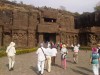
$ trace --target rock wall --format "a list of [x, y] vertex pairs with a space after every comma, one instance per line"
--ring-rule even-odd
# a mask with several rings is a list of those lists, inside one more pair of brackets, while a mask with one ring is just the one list
[[72, 13], [65, 11], [56, 9], [48, 8], [36, 8], [31, 6], [18, 4], [14, 3], [7, 1], [9, 2], [4, 2], [0, 1], [0, 46], [6, 46], [12, 41], [14, 41], [16, 43], [16, 47], [32, 47], [36, 46], [41, 42], [44, 40], [45, 33], [46, 34], [54, 35], [53, 38], [56, 38], [56, 42], [62, 42], [68, 44], [69, 46], [72, 44], [80, 43], [82, 45], [88, 46], [99, 43], [100, 41], [100, 12], [89, 13], [83, 14], [77, 17], [74, 17]]

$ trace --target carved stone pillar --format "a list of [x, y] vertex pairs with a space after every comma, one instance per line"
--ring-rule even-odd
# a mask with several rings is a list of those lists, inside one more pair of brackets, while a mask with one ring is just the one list
[[16, 47], [18, 47], [18, 34], [17, 33], [13, 33], [12, 36], [12, 42], [13, 40], [16, 44]]
[[35, 37], [34, 33], [29, 33], [28, 36], [28, 46], [30, 47], [34, 47], [35, 45], [35, 39], [34, 41]]
[[10, 41], [11, 43], [11, 35], [9, 33], [9, 35], [5, 33], [4, 34], [3, 40], [4, 38], [3, 42], [4, 40], [4, 44], [5, 46], [9, 45]]
[[57, 43], [60, 42], [60, 35], [56, 35], [56, 41]]
[[90, 43], [91, 45], [95, 45], [96, 43], [96, 36], [92, 34], [90, 34], [89, 38], [90, 36], [89, 40], [90, 38]]
[[77, 35], [76, 34], [74, 37], [74, 44], [77, 44], [78, 42], [77, 38], [78, 39]]
[[43, 34], [39, 34], [39, 44], [43, 42]]
[[23, 39], [22, 41], [23, 37], [22, 33], [19, 33], [18, 36], [18, 47], [21, 47], [22, 45]]
[[68, 34], [68, 45], [70, 45], [70, 36]]
[[23, 33], [22, 40], [22, 47], [27, 47], [27, 37], [26, 33]]
[[2, 44], [2, 39], [3, 41], [2, 37], [3, 39], [2, 32], [2, 27], [0, 27], [0, 47]]

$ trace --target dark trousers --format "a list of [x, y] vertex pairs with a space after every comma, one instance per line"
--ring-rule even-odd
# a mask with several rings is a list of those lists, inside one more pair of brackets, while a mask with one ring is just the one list
[[54, 65], [55, 65], [55, 60], [56, 56], [54, 56], [50, 59], [52, 60], [51, 64]]

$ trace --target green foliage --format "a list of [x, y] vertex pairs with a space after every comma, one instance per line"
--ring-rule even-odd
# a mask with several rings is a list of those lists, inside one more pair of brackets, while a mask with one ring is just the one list
[[97, 5], [94, 9], [96, 10], [94, 11], [100, 11], [100, 5], [98, 7]]
[[[91, 50], [91, 47], [82, 47], [78, 48], [81, 50]], [[72, 47], [69, 47], [67, 48], [72, 50]]]
[[[22, 54], [33, 52], [37, 50], [37, 48], [33, 48], [29, 49], [17, 49], [16, 52], [17, 55]], [[0, 57], [6, 56], [7, 55], [5, 50], [3, 49], [4, 50], [0, 50]]]
[[80, 50], [91, 50], [91, 47], [80, 47]]
[[34, 49], [20, 49], [16, 51], [16, 53], [17, 55], [27, 53], [33, 52], [37, 50], [37, 48], [32, 48]]
[[6, 56], [7, 55], [5, 51], [4, 50], [0, 50], [0, 57]]
[[81, 15], [77, 12], [75, 12], [74, 14], [75, 16], [79, 16]]
[[0, 51], [6, 50], [6, 47], [2, 47], [1, 46]]

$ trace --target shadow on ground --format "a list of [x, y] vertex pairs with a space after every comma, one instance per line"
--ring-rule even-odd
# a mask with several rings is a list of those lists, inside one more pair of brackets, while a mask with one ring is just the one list
[[72, 64], [75, 64], [73, 61], [69, 60], [66, 61], [70, 63]]
[[62, 68], [60, 65], [56, 64], [55, 65], [51, 65], [59, 68]]
[[30, 70], [31, 69], [38, 75], [38, 72], [36, 67], [30, 66]]
[[85, 70], [89, 72], [91, 72], [93, 71], [87, 68], [83, 67], [76, 66], [80, 69]]
[[9, 70], [9, 64], [6, 64], [6, 66]]
[[74, 69], [71, 68], [72, 71], [78, 73], [82, 75], [90, 75], [88, 74], [78, 70]]

